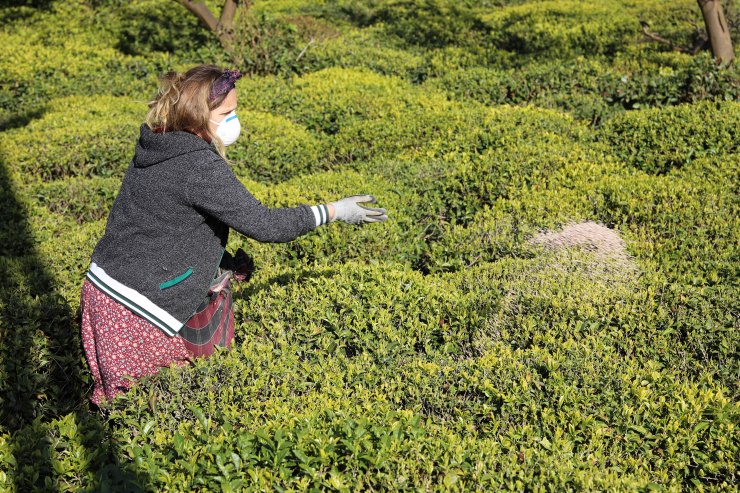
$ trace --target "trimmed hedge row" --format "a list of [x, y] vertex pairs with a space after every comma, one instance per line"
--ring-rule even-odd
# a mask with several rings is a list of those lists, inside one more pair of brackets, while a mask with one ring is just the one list
[[239, 115], [243, 136], [228, 151], [228, 157], [236, 174], [243, 177], [268, 182], [278, 182], [298, 175], [319, 171], [327, 167], [324, 157], [326, 146], [323, 141], [304, 127], [293, 122], [284, 117], [262, 112], [239, 109]]
[[280, 207], [324, 203], [352, 195], [370, 193], [376, 197], [380, 206], [388, 208], [394, 219], [383, 224], [361, 227], [339, 224], [323, 227], [312, 233], [287, 244], [260, 244], [234, 234], [230, 240], [230, 248], [242, 247], [246, 250], [254, 252], [257, 268], [267, 272], [276, 271], [287, 265], [297, 268], [310, 265], [342, 262], [357, 259], [372, 262], [393, 260], [411, 265], [425, 248], [422, 238], [423, 223], [417, 219], [419, 211], [423, 211], [423, 196], [382, 177], [379, 173], [360, 173], [349, 171], [329, 171], [298, 178], [272, 187], [246, 181], [247, 188], [259, 199], [271, 207]]
[[59, 215], [78, 224], [84, 224], [106, 219], [121, 185], [121, 179], [117, 177], [96, 177], [91, 178], [83, 177], [68, 178], [46, 182], [32, 182], [25, 193], [34, 204], [47, 208], [46, 214]]
[[381, 23], [389, 35], [396, 36], [411, 45], [422, 46], [426, 48], [440, 48], [450, 45], [474, 46], [484, 42], [488, 34], [488, 27], [469, 9], [448, 0], [399, 0], [380, 6], [367, 21], [370, 24]]
[[736, 67], [721, 71], [708, 54], [693, 58], [682, 55], [669, 59], [665, 57], [652, 61], [644, 51], [633, 54], [637, 60], [625, 59], [613, 64], [582, 57], [567, 61], [532, 63], [518, 69], [494, 69], [487, 67], [476, 67], [445, 71], [444, 75], [428, 79], [424, 85], [445, 92], [460, 101], [476, 101], [489, 105], [514, 104], [531, 104], [546, 108], [559, 108], [570, 112], [576, 117], [598, 125], [623, 109], [632, 109], [668, 106], [705, 100], [730, 101], [740, 99], [740, 73]]
[[[637, 333], [643, 325], [634, 316], [649, 317], [663, 302], [659, 294], [647, 298], [635, 285], [593, 279], [589, 256], [506, 261], [443, 278], [426, 277], [388, 265], [327, 267], [263, 285], [260, 279], [242, 294], [249, 297], [245, 331], [233, 352], [159, 375], [117, 403], [113, 418], [124, 426], [116, 434], [126, 452], [140, 458], [151, 489], [210, 488], [225, 480], [234, 488], [255, 484], [289, 487], [400, 488], [493, 485], [539, 483], [623, 489], [645, 487], [652, 482], [676, 486], [711, 473], [719, 482], [731, 480], [736, 469], [726, 452], [739, 446], [732, 436], [739, 409], [717, 387], [665, 369], [666, 361], [652, 360]], [[671, 347], [666, 335], [658, 331], [640, 334], [654, 347]], [[671, 349], [668, 359], [684, 357], [684, 345]], [[575, 455], [588, 458], [563, 465], [556, 461]], [[210, 460], [193, 462], [198, 449]], [[398, 428], [398, 411], [410, 421]], [[548, 468], [529, 467], [552, 460]], [[701, 456], [696, 468], [686, 466]]]
[[614, 154], [632, 166], [651, 173], [664, 173], [674, 168], [683, 166], [698, 158], [736, 153], [740, 139], [740, 131], [736, 124], [740, 119], [740, 102], [705, 102], [689, 105], [682, 105], [661, 110], [655, 109], [620, 114], [607, 122], [599, 133], [599, 138], [611, 147]]
[[737, 217], [740, 210], [736, 186], [731, 185], [738, 182], [739, 154], [729, 154], [721, 156], [699, 159], [681, 169], [662, 176], [653, 176], [637, 173], [634, 178], [614, 177], [597, 184], [593, 193], [589, 193], [597, 217], [606, 223], [615, 224], [631, 232], [633, 248], [641, 258], [658, 264], [660, 270], [673, 280], [696, 286], [726, 285], [737, 273], [737, 251], [732, 245], [740, 231]]
[[113, 46], [124, 54], [149, 56], [154, 52], [166, 52], [170, 53], [195, 52], [204, 47], [213, 47], [217, 42], [216, 38], [203, 28], [198, 19], [182, 6], [171, 5], [154, 0], [142, 0], [124, 1], [114, 0], [106, 11], [105, 20], [106, 26], [115, 38]]
[[[46, 422], [81, 408], [82, 395], [90, 382], [89, 374], [84, 367], [78, 324], [75, 311], [79, 307], [80, 285], [89, 264], [91, 251], [102, 234], [105, 224], [101, 221], [79, 225], [72, 221], [66, 221], [57, 214], [47, 214], [46, 209], [30, 207], [23, 211], [32, 217], [31, 223], [22, 221], [9, 230], [3, 224], [2, 235], [14, 235], [11, 246], [4, 241], [0, 262], [2, 277], [0, 284], [0, 327], [5, 342], [0, 350], [0, 390], [3, 396], [3, 405], [0, 409], [3, 434], [22, 429], [35, 420]], [[27, 444], [36, 448], [34, 454], [41, 454], [41, 444]], [[18, 463], [25, 467], [35, 461], [25, 462], [19, 458]], [[18, 490], [31, 490], [30, 483], [27, 487], [18, 485]], [[1, 471], [7, 470], [9, 463], [3, 463]]]
[[45, 180], [79, 176], [99, 176], [122, 175], [133, 156], [134, 145], [139, 133], [139, 127], [144, 119], [147, 108], [143, 101], [113, 96], [73, 96], [65, 98], [58, 98], [45, 105], [40, 115], [22, 128], [14, 129], [4, 133], [0, 148], [4, 161], [12, 168], [32, 177], [37, 177]]
[[318, 69], [323, 69], [331, 67], [352, 68], [365, 68], [383, 75], [391, 75], [405, 79], [416, 80], [424, 70], [425, 60], [423, 56], [409, 51], [387, 46], [382, 37], [382, 28], [373, 26], [362, 30], [352, 30], [338, 37], [325, 40], [307, 51], [306, 55], [311, 65]]
[[[288, 81], [274, 79], [245, 81], [241, 88], [245, 95], [240, 104], [283, 115], [319, 134], [327, 144], [327, 158], [333, 163], [344, 163], [384, 156], [393, 156], [437, 158], [449, 154], [479, 154], [490, 148], [505, 145], [506, 139], [517, 140], [517, 133], [527, 126], [534, 132], [559, 132], [575, 135], [579, 133], [577, 126], [566, 116], [553, 112], [525, 109], [492, 111], [476, 104], [464, 104], [447, 101], [440, 93], [417, 94], [412, 85], [398, 79], [384, 76], [365, 70], [331, 68]], [[257, 89], [265, 84], [274, 89], [273, 98], [267, 98]]]
[[[81, 94], [86, 96], [99, 95], [103, 98], [111, 96], [122, 96], [148, 98], [155, 92], [157, 77], [172, 68], [172, 59], [167, 55], [151, 55], [145, 59], [123, 55], [114, 49], [91, 46], [80, 43], [74, 38], [59, 46], [28, 45], [23, 36], [0, 34], [0, 42], [9, 47], [0, 64], [0, 125], [3, 129], [18, 126], [17, 118], [39, 111], [51, 98]], [[71, 60], [61, 71], [58, 67], [58, 60], [67, 59]]]
[[613, 55], [620, 51], [631, 42], [639, 27], [635, 19], [623, 10], [618, 2], [607, 1], [596, 4], [591, 2], [558, 0], [522, 4], [499, 9], [483, 17], [483, 21], [489, 28], [495, 45], [504, 49], [522, 54], [565, 58], [577, 55]]

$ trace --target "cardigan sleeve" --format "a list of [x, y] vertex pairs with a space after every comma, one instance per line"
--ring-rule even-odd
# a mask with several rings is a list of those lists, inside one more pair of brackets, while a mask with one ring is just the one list
[[217, 219], [245, 236], [261, 242], [288, 242], [316, 228], [316, 220], [310, 207], [306, 205], [292, 208], [269, 208], [256, 199], [237, 178], [227, 163], [222, 159], [202, 161], [191, 170], [186, 182], [186, 195], [190, 204], [197, 209]]

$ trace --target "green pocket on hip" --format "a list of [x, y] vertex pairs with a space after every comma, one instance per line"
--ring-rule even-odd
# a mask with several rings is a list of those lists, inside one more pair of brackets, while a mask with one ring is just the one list
[[193, 269], [190, 267], [182, 274], [170, 280], [164, 282], [159, 285], [160, 289], [166, 289], [171, 287], [183, 281], [187, 278], [193, 273]]

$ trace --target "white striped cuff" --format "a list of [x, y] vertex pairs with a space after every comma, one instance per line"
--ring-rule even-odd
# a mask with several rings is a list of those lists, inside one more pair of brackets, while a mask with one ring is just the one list
[[310, 206], [316, 221], [316, 227], [325, 224], [329, 222], [329, 211], [327, 205], [323, 204], [319, 205]]

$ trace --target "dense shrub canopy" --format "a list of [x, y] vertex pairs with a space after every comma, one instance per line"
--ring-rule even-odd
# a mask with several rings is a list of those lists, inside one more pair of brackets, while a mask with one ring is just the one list
[[[482, 490], [735, 491], [740, 480], [740, 342], [738, 277], [740, 232], [739, 68], [720, 69], [706, 52], [691, 56], [642, 37], [641, 22], [681, 47], [695, 44], [701, 15], [694, 1], [389, 0], [262, 0], [236, 23], [237, 41], [229, 53], [177, 2], [102, 0], [6, 2], [0, 8], [0, 276], [0, 491], [243, 491]], [[227, 249], [244, 248], [256, 258], [257, 273], [235, 293], [236, 339], [234, 347], [187, 367], [164, 369], [100, 411], [87, 404], [91, 381], [78, 336], [79, 289], [129, 161], [159, 74], [205, 62], [234, 66], [249, 74], [237, 83], [243, 134], [227, 155], [234, 171], [252, 193], [270, 207], [321, 203], [358, 193], [372, 193], [389, 212], [389, 222], [359, 227], [333, 223], [288, 244], [261, 244], [233, 234]], [[598, 237], [567, 236], [575, 229], [619, 238], [609, 249]]]

